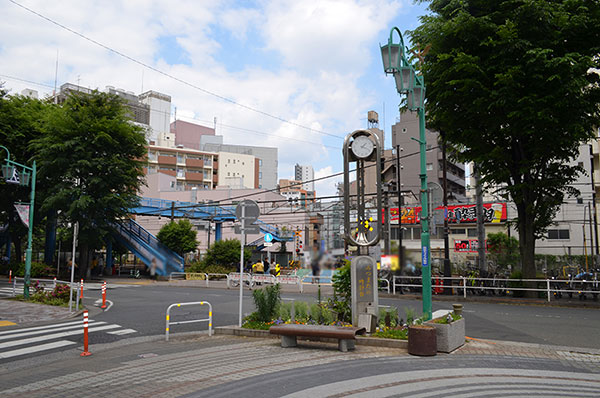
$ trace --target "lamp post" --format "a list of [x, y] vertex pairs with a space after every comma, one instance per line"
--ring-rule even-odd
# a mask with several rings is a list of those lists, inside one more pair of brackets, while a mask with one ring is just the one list
[[10, 160], [10, 151], [5, 147], [0, 145], [0, 148], [4, 149], [7, 153], [7, 157], [5, 158], [5, 162], [2, 166], [2, 173], [6, 182], [24, 186], [28, 186], [31, 179], [30, 199], [27, 224], [28, 228], [28, 243], [26, 251], [26, 256], [24, 282], [24, 289], [23, 294], [25, 299], [29, 298], [30, 275], [32, 254], [32, 238], [33, 228], [34, 206], [35, 193], [36, 173], [36, 163], [34, 160], [32, 168], [27, 166]]
[[[391, 29], [388, 44], [381, 47], [382, 56], [385, 73], [394, 75], [397, 90], [399, 94], [406, 95], [406, 103], [409, 111], [418, 113], [419, 125], [419, 141], [420, 150], [421, 212], [421, 241], [423, 314], [427, 319], [431, 319], [432, 311], [431, 293], [430, 244], [429, 219], [427, 191], [426, 152], [425, 117], [424, 99], [426, 89], [423, 76], [416, 73], [414, 66], [410, 64], [406, 56], [406, 48], [399, 28], [395, 27]], [[399, 43], [393, 43], [393, 34], [396, 30], [400, 39]]]

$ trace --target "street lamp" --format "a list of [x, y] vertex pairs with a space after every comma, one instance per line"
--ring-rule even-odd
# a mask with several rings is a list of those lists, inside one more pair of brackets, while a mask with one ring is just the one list
[[[407, 106], [410, 112], [418, 112], [419, 122], [419, 133], [420, 157], [421, 203], [421, 225], [422, 229], [421, 238], [423, 313], [426, 319], [431, 319], [432, 310], [431, 293], [430, 244], [429, 217], [427, 191], [426, 152], [425, 119], [424, 101], [426, 89], [423, 76], [416, 73], [414, 66], [410, 64], [406, 56], [407, 49], [404, 44], [402, 35], [399, 28], [395, 27], [391, 29], [387, 45], [381, 46], [382, 59], [385, 73], [394, 75], [397, 90], [399, 94], [406, 95]], [[394, 31], [398, 33], [400, 43], [394, 43], [393, 39]]]
[[34, 160], [32, 168], [11, 160], [9, 150], [5, 147], [0, 145], [0, 148], [4, 149], [7, 153], [2, 169], [3, 176], [6, 182], [25, 186], [29, 186], [31, 181], [30, 204], [29, 202], [28, 217], [21, 214], [21, 218], [28, 227], [28, 243], [26, 251], [26, 257], [24, 281], [24, 292], [23, 294], [25, 299], [29, 298], [30, 275], [32, 254], [32, 238], [33, 228], [34, 206], [35, 193], [36, 173], [36, 163]]

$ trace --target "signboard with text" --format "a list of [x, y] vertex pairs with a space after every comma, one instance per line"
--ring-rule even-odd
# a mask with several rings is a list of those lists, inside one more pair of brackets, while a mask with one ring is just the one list
[[[476, 205], [472, 204], [468, 205], [453, 205], [447, 206], [447, 211], [446, 216], [449, 224], [473, 223], [477, 223], [476, 210]], [[498, 223], [507, 221], [507, 204], [504, 202], [496, 202], [494, 203], [488, 203], [484, 204], [484, 223]], [[401, 217], [402, 225], [413, 225], [420, 224], [421, 206], [417, 207], [403, 207]], [[398, 224], [398, 208], [390, 208], [390, 218], [391, 224]], [[433, 210], [444, 210], [443, 205]]]
[[[456, 252], [469, 253], [477, 252], [478, 250], [478, 239], [469, 239], [465, 240], [454, 240], [454, 251]], [[488, 251], [487, 240], [486, 241], [486, 251]]]

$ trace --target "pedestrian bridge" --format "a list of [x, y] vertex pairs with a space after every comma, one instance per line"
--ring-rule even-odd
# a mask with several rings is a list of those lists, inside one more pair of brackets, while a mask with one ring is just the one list
[[[129, 210], [131, 214], [141, 215], [204, 220], [214, 222], [216, 226], [216, 231], [215, 236], [217, 241], [221, 239], [221, 223], [228, 221], [236, 221], [237, 217], [235, 213], [236, 206], [232, 205], [215, 205], [176, 201], [152, 198], [141, 198], [138, 206]], [[273, 241], [291, 241], [292, 237], [285, 234], [279, 228], [261, 221], [257, 219], [256, 224], [263, 233], [270, 233], [273, 237]]]

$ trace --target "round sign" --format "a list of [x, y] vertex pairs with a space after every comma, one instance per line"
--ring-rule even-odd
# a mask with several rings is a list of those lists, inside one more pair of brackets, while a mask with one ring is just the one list
[[273, 238], [273, 235], [269, 233], [266, 233], [264, 236], [264, 241], [267, 242], [272, 242]]
[[[243, 219], [251, 223], [259, 218], [260, 214], [260, 210], [258, 205], [254, 200], [245, 199], [238, 204], [236, 208], [236, 217], [239, 219]], [[243, 216], [241, 215], [243, 210]]]

